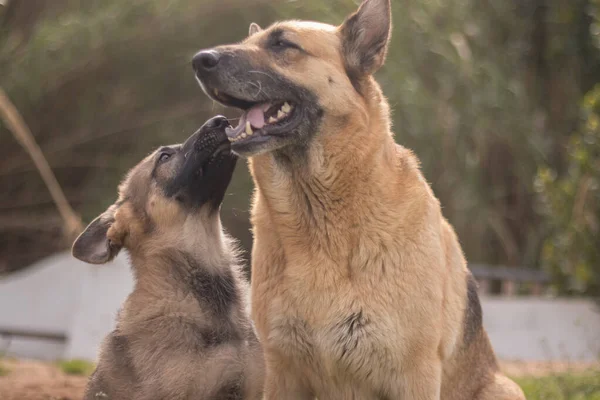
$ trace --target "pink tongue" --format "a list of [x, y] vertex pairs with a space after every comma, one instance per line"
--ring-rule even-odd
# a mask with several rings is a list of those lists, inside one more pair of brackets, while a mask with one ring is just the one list
[[252, 127], [259, 129], [263, 128], [265, 124], [264, 112], [270, 107], [270, 103], [265, 103], [256, 106], [247, 111], [246, 117], [246, 121], [249, 121]]

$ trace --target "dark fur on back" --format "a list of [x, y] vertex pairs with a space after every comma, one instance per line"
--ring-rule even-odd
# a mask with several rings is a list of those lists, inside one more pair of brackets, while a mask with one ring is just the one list
[[467, 277], [467, 301], [464, 319], [464, 336], [463, 341], [465, 346], [468, 346], [482, 329], [483, 324], [482, 321], [482, 310], [477, 291], [477, 284], [475, 279], [471, 273]]

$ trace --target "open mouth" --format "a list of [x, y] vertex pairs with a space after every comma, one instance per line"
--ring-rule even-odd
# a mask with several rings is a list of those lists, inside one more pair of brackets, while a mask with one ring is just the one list
[[233, 98], [215, 91], [214, 95], [224, 104], [240, 108], [244, 111], [240, 118], [237, 126], [233, 127], [226, 127], [225, 132], [229, 140], [233, 145], [238, 142], [259, 141], [269, 136], [283, 135], [291, 132], [299, 123], [298, 112], [298, 108], [293, 102], [284, 100], [280, 101], [250, 102]]

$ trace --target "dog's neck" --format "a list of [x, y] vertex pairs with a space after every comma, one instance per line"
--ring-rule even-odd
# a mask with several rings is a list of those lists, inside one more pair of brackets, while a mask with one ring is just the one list
[[142, 292], [152, 298], [160, 299], [185, 296], [189, 294], [196, 296], [201, 296], [202, 288], [198, 287], [198, 281], [207, 282], [212, 279], [218, 282], [228, 281], [236, 277], [238, 262], [234, 245], [229, 237], [223, 231], [217, 217], [215, 224], [200, 224], [196, 220], [168, 232], [161, 232], [133, 250], [130, 250], [130, 254], [135, 283], [135, 291]]
[[[331, 212], [340, 207], [339, 199], [352, 199], [356, 193], [366, 190], [370, 190], [381, 183], [371, 177], [377, 176], [378, 170], [391, 167], [393, 161], [394, 142], [390, 130], [388, 104], [374, 79], [364, 92], [363, 103], [359, 108], [340, 116], [325, 116], [319, 129], [308, 145], [303, 145], [253, 157], [250, 161], [250, 169], [258, 187], [267, 197], [287, 195], [294, 201], [304, 205], [303, 209], [315, 211]], [[279, 190], [283, 184], [290, 190]]]
[[145, 324], [158, 318], [175, 318], [199, 325], [215, 320], [227, 322], [244, 312], [248, 312], [247, 290], [236, 265], [228, 265], [225, 259], [222, 266], [207, 266], [198, 258], [184, 251], [173, 248], [154, 254], [151, 259], [132, 258], [133, 269], [137, 269], [134, 289], [125, 302], [119, 318], [119, 324], [122, 330], [135, 330], [138, 324]]
[[[326, 117], [318, 133], [304, 152], [274, 153], [254, 157], [249, 164], [258, 189], [257, 195], [261, 204], [273, 219], [272, 223], [279, 229], [290, 229], [290, 234], [327, 245], [329, 252], [347, 252], [351, 243], [330, 243], [329, 238], [316, 238], [316, 235], [330, 233], [334, 230], [348, 232], [370, 217], [377, 218], [384, 212], [378, 204], [367, 204], [363, 202], [387, 198], [390, 183], [381, 178], [389, 175], [383, 170], [396, 168], [396, 148], [389, 126], [388, 104], [374, 81], [364, 97], [364, 107], [342, 117]], [[348, 234], [335, 236], [344, 239], [349, 238]]]
[[123, 332], [136, 332], [142, 327], [147, 327], [158, 322], [163, 321], [156, 329], [165, 329], [165, 322], [174, 318], [181, 323], [191, 324], [197, 327], [218, 326], [219, 336], [210, 335], [203, 339], [217, 342], [238, 339], [252, 332], [251, 327], [243, 324], [239, 326], [235, 321], [242, 321], [249, 312], [247, 284], [242, 280], [241, 272], [233, 257], [223, 259], [221, 265], [207, 265], [198, 257], [186, 251], [175, 248], [165, 248], [160, 251], [153, 253], [151, 257], [132, 256], [132, 264], [136, 276], [134, 289], [125, 302], [119, 314], [118, 329]]

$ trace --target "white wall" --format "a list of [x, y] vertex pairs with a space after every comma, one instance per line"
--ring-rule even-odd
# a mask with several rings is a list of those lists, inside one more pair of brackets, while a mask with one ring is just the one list
[[[114, 327], [114, 320], [120, 304], [131, 290], [133, 282], [126, 257], [122, 254], [112, 263], [99, 266], [92, 266], [76, 260], [67, 252], [49, 258], [21, 272], [0, 280], [0, 328], [43, 330], [58, 333], [65, 333], [69, 338], [66, 344], [60, 344], [22, 339], [14, 339], [9, 343], [0, 337], [0, 352], [6, 349], [9, 355], [44, 359], [75, 358], [95, 359], [98, 346], [103, 337]], [[484, 314], [484, 323], [498, 357], [505, 359], [538, 360], [597, 360], [600, 355], [600, 314], [593, 303], [580, 300], [560, 300], [525, 298], [512, 299], [484, 297], [482, 303]]]
[[0, 280], [0, 329], [27, 330], [66, 334], [70, 340], [63, 344], [41, 340], [14, 338], [10, 340], [0, 337], [0, 351], [13, 356], [47, 359], [70, 358], [94, 359], [101, 339], [113, 328], [115, 316], [119, 306], [134, 285], [126, 257], [123, 253], [110, 264], [94, 266], [78, 261], [67, 252], [52, 256], [25, 269]]
[[489, 335], [497, 355], [503, 359], [546, 360], [579, 360], [596, 361], [600, 359], [600, 309], [593, 302], [582, 300], [530, 298], [496, 298], [484, 297], [482, 301], [484, 316], [484, 325]]
[[104, 337], [114, 328], [116, 316], [121, 304], [132, 290], [133, 286], [133, 280], [128, 261], [124, 254], [122, 254], [110, 264], [95, 266], [86, 265], [86, 271], [80, 282], [81, 294], [67, 329], [69, 333], [69, 339], [64, 358], [76, 358], [95, 359], [98, 346]]

